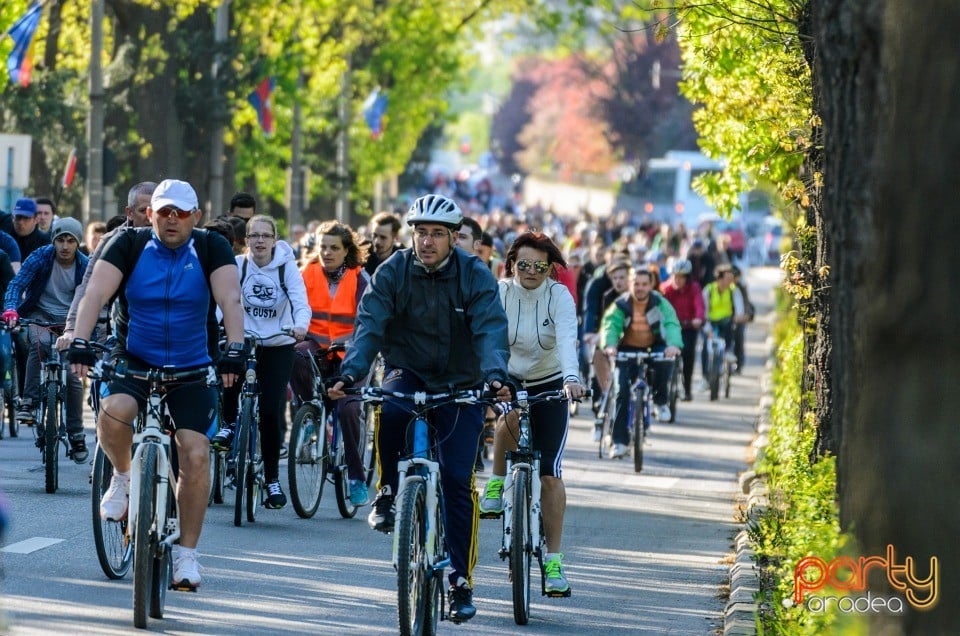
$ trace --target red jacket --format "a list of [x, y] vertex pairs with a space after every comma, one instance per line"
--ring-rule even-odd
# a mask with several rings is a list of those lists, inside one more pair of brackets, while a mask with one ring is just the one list
[[679, 321], [683, 329], [692, 328], [691, 321], [695, 319], [704, 320], [705, 314], [705, 309], [700, 286], [689, 278], [683, 288], [677, 288], [672, 277], [661, 285], [661, 292], [675, 309]]

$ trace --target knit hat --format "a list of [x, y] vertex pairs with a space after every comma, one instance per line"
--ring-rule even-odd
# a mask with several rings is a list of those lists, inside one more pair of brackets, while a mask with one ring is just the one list
[[61, 217], [53, 225], [51, 235], [51, 241], [55, 240], [58, 236], [65, 234], [71, 235], [76, 239], [78, 244], [82, 243], [83, 239], [83, 229], [80, 221], [71, 217]]

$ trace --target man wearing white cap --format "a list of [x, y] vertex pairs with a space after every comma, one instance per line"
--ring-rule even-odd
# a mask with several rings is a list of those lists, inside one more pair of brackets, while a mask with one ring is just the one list
[[[81, 223], [74, 218], [64, 217], [55, 222], [51, 233], [53, 244], [40, 247], [32, 252], [7, 288], [2, 317], [9, 327], [15, 326], [21, 317], [63, 324], [77, 287], [82, 279], [88, 263], [88, 258], [78, 251], [83, 233]], [[41, 361], [50, 355], [49, 340], [46, 329], [31, 325], [28, 332], [28, 354], [23, 395], [16, 417], [23, 422], [36, 421], [35, 407], [39, 397], [39, 377]], [[82, 384], [76, 375], [68, 373], [67, 392], [67, 429], [71, 448], [69, 454], [76, 463], [83, 463], [88, 456], [82, 425], [82, 411], [83, 393]], [[38, 444], [44, 435], [38, 434]]]
[[[243, 323], [238, 272], [230, 244], [217, 233], [194, 229], [201, 215], [195, 190], [186, 182], [170, 179], [162, 181], [154, 191], [146, 214], [152, 228], [122, 230], [104, 247], [76, 313], [75, 338], [68, 353], [72, 371], [82, 375], [97, 359], [88, 342], [101, 307], [118, 292], [115, 308], [117, 345], [112, 359], [125, 361], [130, 370], [142, 371], [164, 367], [180, 371], [207, 369], [217, 359], [225, 387], [232, 385], [243, 366]], [[208, 500], [209, 488], [209, 440], [217, 430], [217, 388], [194, 383], [180, 385], [166, 396], [168, 411], [176, 425], [175, 437], [179, 460], [177, 491], [180, 515], [180, 541], [174, 550], [173, 589], [194, 591], [200, 584], [197, 548]], [[120, 520], [126, 517], [129, 498], [133, 422], [138, 411], [145, 406], [146, 383], [130, 379], [110, 381], [103, 390], [97, 437], [115, 469], [110, 487], [101, 500], [100, 513], [105, 520]], [[214, 302], [221, 307], [228, 343], [227, 355], [219, 356]]]

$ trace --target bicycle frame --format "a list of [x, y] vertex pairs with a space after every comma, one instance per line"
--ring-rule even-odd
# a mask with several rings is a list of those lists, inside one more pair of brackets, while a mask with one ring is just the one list
[[[529, 393], [520, 389], [516, 393], [516, 403], [520, 410], [518, 447], [516, 451], [508, 451], [506, 455], [506, 471], [503, 492], [511, 492], [516, 473], [522, 471], [528, 473], [531, 486], [530, 537], [540, 538], [541, 510], [540, 453], [532, 449], [532, 433], [530, 425], [529, 405]], [[504, 497], [502, 546], [499, 553], [502, 559], [508, 557], [512, 519], [514, 511], [511, 498]], [[533, 554], [540, 560], [543, 555], [539, 541], [533, 548]]]

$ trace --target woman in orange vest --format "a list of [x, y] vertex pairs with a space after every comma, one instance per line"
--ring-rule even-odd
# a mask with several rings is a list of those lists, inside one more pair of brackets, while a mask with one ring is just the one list
[[[368, 247], [359, 245], [357, 235], [350, 227], [335, 221], [327, 221], [317, 229], [315, 248], [302, 265], [301, 270], [312, 315], [309, 330], [310, 337], [296, 346], [298, 352], [291, 381], [295, 393], [301, 400], [312, 399], [312, 381], [308, 357], [332, 344], [348, 341], [352, 338], [358, 303], [369, 282], [369, 276], [362, 267], [367, 257]], [[351, 504], [364, 505], [369, 498], [361, 458], [359, 434], [362, 402], [350, 400], [338, 405], [340, 424], [346, 451]], [[343, 355], [342, 351], [333, 362], [323, 354], [316, 360], [325, 379], [337, 375]], [[362, 386], [367, 381], [363, 378], [353, 386]]]

